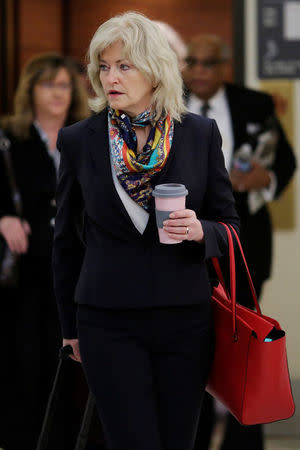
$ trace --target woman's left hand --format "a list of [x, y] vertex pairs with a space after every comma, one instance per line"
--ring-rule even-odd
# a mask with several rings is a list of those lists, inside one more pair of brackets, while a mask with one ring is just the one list
[[204, 241], [204, 234], [203, 229], [201, 223], [197, 218], [196, 213], [192, 210], [186, 209], [172, 212], [169, 219], [163, 222], [164, 227], [163, 228], [168, 234], [170, 238], [180, 241], [183, 240], [193, 240], [200, 243]]

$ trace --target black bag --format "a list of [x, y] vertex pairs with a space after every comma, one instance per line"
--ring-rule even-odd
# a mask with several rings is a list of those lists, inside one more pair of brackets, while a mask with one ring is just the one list
[[4, 238], [0, 237], [0, 287], [11, 288], [15, 288], [18, 286], [19, 276], [19, 272], [18, 255], [11, 252]]
[[[19, 256], [11, 252], [4, 238], [0, 236], [0, 287], [15, 288], [18, 286], [19, 274]], [[2, 130], [0, 130], [0, 150], [3, 154], [3, 158], [6, 168], [13, 202], [18, 216], [22, 217], [22, 203], [20, 194], [16, 184], [15, 175], [11, 158], [10, 149], [11, 144], [8, 138], [4, 135]]]
[[[60, 358], [56, 374], [51, 393], [50, 394], [41, 432], [39, 438], [36, 450], [50, 450], [49, 447], [50, 435], [52, 430], [54, 418], [57, 411], [57, 406], [60, 394], [61, 394], [64, 375], [68, 358], [71, 353], [72, 355], [72, 347], [69, 345], [61, 348], [59, 356]], [[86, 404], [84, 415], [82, 421], [80, 430], [77, 438], [75, 450], [85, 450], [88, 439], [90, 427], [95, 410], [95, 401], [90, 391]]]

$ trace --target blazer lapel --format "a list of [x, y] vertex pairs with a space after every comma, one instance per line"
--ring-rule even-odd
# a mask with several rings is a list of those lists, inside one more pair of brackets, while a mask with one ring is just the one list
[[[165, 183], [169, 182], [168, 179], [168, 172], [174, 158], [176, 152], [178, 152], [181, 144], [182, 138], [182, 127], [179, 122], [175, 122], [173, 139], [170, 151], [166, 162], [162, 170], [152, 177], [151, 181], [151, 185], [154, 190], [156, 185]], [[150, 237], [151, 230], [156, 229], [155, 206], [155, 200], [153, 196], [149, 203], [149, 210], [150, 216], [145, 230], [143, 234], [146, 239], [149, 234]]]
[[[119, 236], [122, 227], [124, 236], [133, 235], [136, 237], [141, 236], [134, 225], [115, 188], [113, 178], [110, 157], [108, 134], [107, 109], [92, 117], [89, 126], [89, 132], [86, 143], [95, 169], [95, 174], [96, 192], [99, 192], [99, 210], [97, 216], [99, 222], [111, 232], [116, 232]], [[120, 213], [121, 215], [123, 220], [120, 220]]]

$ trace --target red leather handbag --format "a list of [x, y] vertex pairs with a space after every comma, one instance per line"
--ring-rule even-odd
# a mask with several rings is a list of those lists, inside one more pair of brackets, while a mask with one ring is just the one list
[[213, 396], [222, 402], [241, 424], [248, 425], [267, 423], [289, 418], [294, 414], [295, 408], [292, 394], [287, 362], [285, 333], [277, 321], [262, 314], [257, 299], [249, 271], [239, 239], [233, 227], [231, 229], [239, 246], [246, 268], [248, 280], [255, 306], [256, 312], [236, 303], [236, 281], [234, 248], [232, 235], [227, 225], [222, 224], [226, 229], [229, 245], [230, 269], [230, 293], [227, 291], [218, 260], [213, 257], [213, 263], [219, 279], [219, 284], [213, 291], [212, 297], [216, 339], [216, 344], [214, 360], [207, 387], [207, 391]]

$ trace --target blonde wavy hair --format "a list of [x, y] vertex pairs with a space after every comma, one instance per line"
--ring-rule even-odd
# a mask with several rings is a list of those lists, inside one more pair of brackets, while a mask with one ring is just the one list
[[14, 98], [14, 113], [10, 116], [3, 117], [0, 124], [6, 129], [13, 133], [18, 139], [25, 139], [29, 137], [30, 133], [30, 128], [35, 119], [34, 105], [33, 100], [33, 90], [36, 83], [42, 80], [53, 80], [56, 76], [58, 71], [63, 68], [70, 74], [72, 89], [72, 98], [65, 125], [70, 124], [85, 118], [90, 114], [88, 106], [87, 94], [74, 63], [70, 59], [55, 53], [45, 53], [36, 56], [29, 60], [22, 70], [21, 74]]
[[106, 48], [117, 41], [122, 41], [124, 48], [124, 57], [129, 59], [140, 72], [151, 82], [154, 87], [152, 98], [152, 105], [156, 112], [156, 120], [169, 113], [172, 119], [181, 121], [181, 116], [186, 110], [183, 99], [183, 84], [175, 52], [171, 49], [165, 36], [158, 25], [142, 14], [134, 12], [128, 12], [113, 17], [101, 25], [94, 34], [89, 47], [88, 56], [89, 61], [88, 68], [88, 76], [96, 94], [95, 98], [89, 100], [89, 105], [93, 111], [98, 112], [102, 110], [107, 106], [108, 102], [101, 84], [99, 74], [99, 57]]

